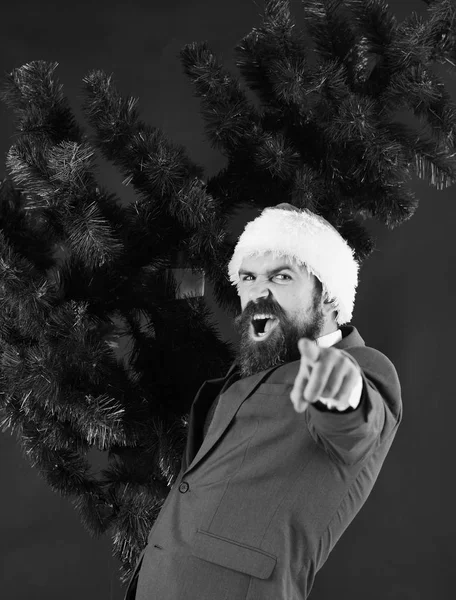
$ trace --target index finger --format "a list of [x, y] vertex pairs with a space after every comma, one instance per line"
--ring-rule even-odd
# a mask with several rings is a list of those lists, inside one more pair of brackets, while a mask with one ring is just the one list
[[320, 350], [316, 342], [312, 341], [307, 338], [302, 338], [298, 340], [298, 348], [300, 352], [301, 356], [306, 358], [312, 363], [318, 360], [320, 354]]
[[[309, 341], [303, 338], [297, 343], [301, 353], [301, 357], [299, 369], [295, 379], [293, 387], [290, 393], [290, 397], [295, 406], [305, 403], [303, 396], [304, 388], [310, 376], [313, 364], [318, 357], [312, 348], [309, 351]], [[307, 403], [302, 405], [304, 406], [303, 411]]]

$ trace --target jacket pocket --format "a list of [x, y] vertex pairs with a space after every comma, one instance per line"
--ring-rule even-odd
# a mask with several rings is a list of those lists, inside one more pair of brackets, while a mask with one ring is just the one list
[[210, 562], [262, 579], [267, 579], [271, 574], [277, 562], [277, 557], [262, 550], [241, 544], [238, 542], [224, 538], [202, 530], [198, 529], [193, 540], [192, 549], [193, 555], [206, 561]]

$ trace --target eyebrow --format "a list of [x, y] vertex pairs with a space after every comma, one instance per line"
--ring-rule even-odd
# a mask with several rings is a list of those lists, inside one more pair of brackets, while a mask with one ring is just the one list
[[[285, 264], [285, 265], [280, 266], [271, 270], [267, 271], [267, 276], [271, 276], [279, 272], [284, 270], [288, 270], [294, 273], [297, 272], [289, 265]], [[255, 275], [255, 273], [254, 272], [243, 269], [239, 269], [239, 275]]]

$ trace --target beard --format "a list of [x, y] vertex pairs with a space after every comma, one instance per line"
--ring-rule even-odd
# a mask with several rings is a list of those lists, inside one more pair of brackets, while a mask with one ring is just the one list
[[[260, 300], [256, 303], [249, 302], [242, 313], [234, 319], [235, 328], [240, 335], [240, 340], [236, 355], [236, 361], [239, 367], [241, 377], [247, 377], [282, 363], [300, 360], [300, 352], [298, 346], [299, 339], [304, 337], [313, 340], [318, 338], [324, 326], [324, 317], [320, 303], [321, 295], [315, 294], [313, 303], [301, 320], [288, 317], [280, 305], [270, 298]], [[275, 316], [279, 321], [276, 327], [264, 341], [256, 341], [251, 338], [250, 329], [253, 315], [258, 313], [267, 313]]]

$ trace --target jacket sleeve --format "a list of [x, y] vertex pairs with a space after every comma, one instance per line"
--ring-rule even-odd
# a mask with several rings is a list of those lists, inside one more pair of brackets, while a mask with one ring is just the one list
[[401, 389], [396, 369], [388, 358], [377, 350], [367, 347], [357, 347], [344, 350], [360, 366], [363, 382], [361, 400], [357, 408], [345, 412], [322, 410], [310, 404], [306, 412], [307, 424], [311, 435], [317, 444], [321, 445], [334, 461], [352, 465], [363, 460], [380, 445], [391, 439], [394, 435], [402, 417]]

